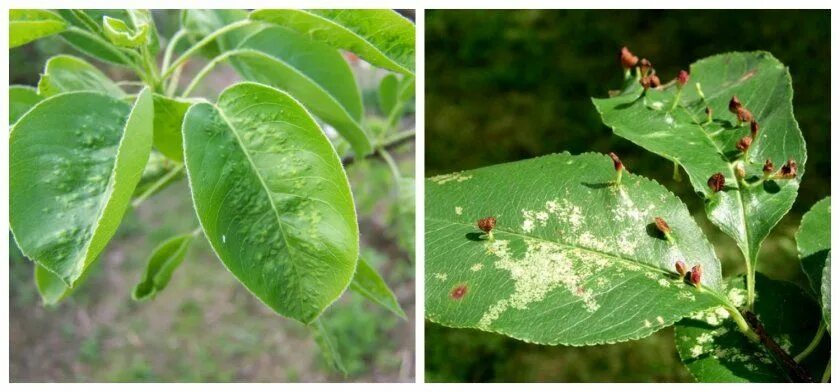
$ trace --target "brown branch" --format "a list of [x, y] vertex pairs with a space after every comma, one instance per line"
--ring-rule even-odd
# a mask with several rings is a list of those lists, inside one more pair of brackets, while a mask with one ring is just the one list
[[790, 379], [795, 382], [814, 382], [814, 380], [805, 368], [796, 362], [785, 350], [780, 347], [766, 331], [754, 313], [747, 311], [744, 314], [745, 318], [759, 337], [760, 341], [776, 358], [780, 364], [787, 372]]

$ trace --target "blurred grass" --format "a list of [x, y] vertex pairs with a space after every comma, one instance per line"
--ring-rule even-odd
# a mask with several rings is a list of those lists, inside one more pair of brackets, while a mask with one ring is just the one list
[[[743, 273], [742, 258], [734, 242], [712, 225], [704, 215], [702, 201], [694, 195], [689, 184], [672, 180], [672, 164], [614, 135], [602, 124], [589, 98], [602, 96], [620, 84], [622, 73], [617, 61], [618, 48], [627, 45], [637, 56], [649, 58], [665, 82], [702, 57], [728, 51], [769, 50], [791, 69], [794, 89], [794, 111], [809, 148], [805, 177], [792, 210], [778, 225], [762, 246], [758, 270], [773, 278], [791, 280], [803, 286], [807, 283], [799, 268], [794, 236], [802, 214], [830, 192], [829, 146], [830, 132], [830, 12], [824, 11], [779, 10], [771, 11], [556, 10], [496, 11], [433, 10], [426, 13], [426, 135], [425, 158], [427, 176], [530, 158], [555, 152], [616, 151], [630, 171], [656, 179], [683, 199], [715, 248], [726, 275]], [[598, 382], [609, 381], [693, 381], [676, 356], [672, 327], [640, 341], [592, 347], [553, 347], [532, 345], [485, 332], [445, 328], [426, 322], [426, 379], [430, 381], [503, 381], [507, 382], [552, 381]]]
[[[115, 381], [202, 382], [292, 382], [296, 381], [409, 382], [414, 380], [414, 322], [401, 319], [349, 291], [325, 312], [324, 322], [339, 341], [339, 349], [349, 373], [347, 379], [332, 371], [324, 361], [306, 326], [279, 316], [255, 299], [225, 268], [202, 237], [196, 241], [166, 289], [149, 302], [132, 302], [131, 291], [143, 273], [148, 255], [160, 242], [174, 235], [192, 231], [197, 225], [186, 180], [181, 180], [148, 200], [136, 210], [127, 212], [121, 227], [96, 264], [89, 278], [64, 302], [55, 308], [43, 308], [34, 283], [32, 263], [23, 257], [10, 237], [10, 379], [15, 382], [111, 382]], [[374, 160], [357, 162], [348, 167], [360, 222], [362, 255], [381, 273], [412, 321], [414, 317], [414, 243], [404, 243], [405, 236], [414, 237], [414, 217], [400, 212], [396, 183], [384, 162]], [[48, 38], [10, 51], [10, 76], [12, 84], [36, 85], [45, 60], [53, 54], [70, 53], [87, 59], [116, 80], [134, 79], [127, 71], [86, 58], [56, 38]], [[358, 63], [354, 67], [365, 98], [367, 121], [372, 124], [383, 121], [372, 97], [383, 72]], [[205, 91], [212, 97], [228, 85], [238, 80], [231, 67], [222, 67], [206, 79]], [[408, 143], [393, 153], [404, 173], [414, 173], [414, 143]], [[177, 21], [177, 11], [155, 11], [155, 16], [163, 37], [173, 34]], [[190, 62], [182, 81], [202, 67], [201, 61]], [[403, 121], [404, 130], [413, 125], [413, 113]]]

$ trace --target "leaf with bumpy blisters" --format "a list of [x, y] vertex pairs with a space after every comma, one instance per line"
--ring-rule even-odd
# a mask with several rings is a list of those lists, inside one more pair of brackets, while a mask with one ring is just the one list
[[302, 106], [289, 95], [271, 87], [253, 83], [240, 83], [228, 88], [220, 95], [217, 104], [199, 103], [189, 108], [184, 121], [185, 161], [196, 211], [207, 238], [222, 262], [247, 289], [279, 314], [307, 323], [316, 319], [322, 311], [339, 297], [351, 282], [358, 260], [359, 238], [354, 205], [347, 178], [337, 154], [320, 128]]
[[333, 10], [321, 9], [317, 10], [270, 9], [252, 11], [250, 19], [272, 23], [287, 27], [308, 35], [312, 39], [325, 42], [335, 47], [347, 50], [376, 66], [405, 74], [413, 75], [415, 63], [415, 26], [411, 21], [392, 10], [359, 9], [353, 10]]
[[[804, 140], [793, 114], [791, 77], [786, 67], [767, 52], [721, 54], [700, 60], [691, 66], [689, 81], [682, 90], [679, 103], [672, 107], [679, 89], [677, 82], [660, 89], [649, 89], [645, 95], [639, 83], [635, 83], [615, 98], [592, 99], [605, 124], [613, 129], [616, 134], [648, 150], [675, 162], [684, 168], [695, 191], [706, 197], [706, 212], [712, 222], [734, 239], [754, 270], [761, 243], [777, 223], [789, 210], [794, 202], [805, 167], [806, 153]], [[736, 95], [743, 106], [749, 110], [759, 124], [759, 132], [746, 154], [745, 173], [748, 184], [738, 182], [733, 161], [738, 155], [737, 142], [751, 132], [749, 124], [738, 125], [735, 114], [729, 112], [729, 101]], [[790, 158], [798, 164], [796, 178], [761, 181], [764, 163], [769, 158], [778, 170]], [[706, 182], [714, 173], [722, 173], [726, 182], [721, 192], [713, 193]], [[709, 107], [712, 112], [712, 121], [708, 123], [705, 111]], [[704, 92], [700, 95], [695, 84]]]
[[[751, 341], [745, 336], [725, 310], [718, 306], [694, 314], [678, 323], [675, 329], [675, 337], [677, 349], [683, 362], [694, 377], [702, 382], [788, 382], [785, 370], [776, 364], [776, 359], [760, 344]], [[818, 306], [802, 289], [788, 282], [772, 280], [758, 273], [756, 284], [757, 294], [754, 310], [769, 335], [792, 357], [806, 348], [819, 327], [820, 319]], [[824, 339], [818, 349], [805, 359], [802, 364], [812, 375], [821, 373], [828, 358], [829, 348], [828, 339]], [[745, 277], [737, 277], [730, 280], [726, 293], [732, 303], [738, 307], [746, 304]]]
[[[643, 338], [691, 313], [721, 303], [718, 291], [722, 289], [720, 265], [710, 244], [679, 199], [653, 180], [625, 173], [620, 186], [614, 184], [616, 173], [609, 157], [592, 153], [580, 155], [559, 154], [429, 178], [426, 182], [426, 317], [434, 322], [453, 327], [481, 329], [540, 344], [587, 345], [609, 343]], [[675, 262], [702, 266], [702, 291], [677, 276]], [[492, 240], [476, 226], [477, 219], [495, 217]], [[655, 217], [661, 217], [670, 227], [670, 241], [655, 227]]]
[[15, 123], [10, 133], [10, 226], [21, 251], [25, 255], [72, 287], [102, 251], [118, 227], [149, 156], [152, 140], [152, 105], [151, 92], [145, 88], [138, 96], [133, 106], [113, 97], [94, 92], [76, 92], [57, 95], [40, 102]]

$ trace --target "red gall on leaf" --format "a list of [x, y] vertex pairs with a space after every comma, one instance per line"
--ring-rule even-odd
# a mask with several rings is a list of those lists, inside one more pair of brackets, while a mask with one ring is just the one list
[[467, 293], [467, 286], [463, 284], [457, 286], [451, 291], [450, 296], [452, 299], [457, 300], [461, 300]]
[[754, 120], [750, 122], [750, 134], [753, 139], [755, 139], [759, 131], [759, 124]]
[[621, 48], [619, 55], [619, 60], [621, 64], [624, 69], [629, 69], [633, 67], [637, 64], [639, 60], [637, 56], [633, 55], [633, 54], [626, 46]]
[[643, 76], [639, 81], [640, 84], [643, 88], [645, 92], [651, 87], [651, 80], [649, 76]]
[[745, 136], [739, 140], [736, 144], [736, 148], [740, 151], [746, 153], [750, 146], [752, 142], [752, 138], [749, 136]]
[[643, 58], [640, 62], [639, 64], [640, 68], [640, 74], [642, 77], [647, 76], [651, 68], [651, 64], [647, 59]]
[[690, 280], [691, 282], [694, 286], [699, 288], [701, 286], [702, 270], [702, 266], [700, 265], [696, 265], [691, 269]]
[[489, 234], [494, 228], [496, 224], [496, 218], [494, 217], [488, 217], [478, 220], [477, 224], [478, 228], [484, 232]]
[[612, 152], [608, 154], [612, 160], [616, 171], [620, 171], [624, 170], [624, 165], [616, 154]]
[[679, 260], [675, 263], [675, 268], [677, 272], [681, 278], [684, 277], [687, 272], [687, 267], [686, 265], [683, 261]]
[[660, 86], [661, 84], [659, 77], [655, 74], [653, 74], [649, 76], [650, 83], [650, 87], [651, 87], [655, 88]]
[[681, 88], [687, 83], [690, 78], [690, 76], [688, 72], [684, 70], [681, 70], [678, 74], [677, 79], [677, 83], [680, 88]]
[[791, 179], [796, 177], [797, 173], [797, 164], [793, 159], [789, 159], [786, 164], [781, 167], [779, 174], [780, 178], [787, 179]]
[[719, 172], [714, 174], [708, 179], [707, 184], [712, 191], [716, 193], [722, 190], [725, 184], [725, 179], [722, 173]]
[[666, 222], [665, 220], [660, 217], [655, 217], [654, 221], [656, 226], [658, 230], [664, 234], [670, 234], [671, 230], [669, 226]]
[[774, 172], [775, 168], [773, 162], [769, 159], [767, 159], [762, 169], [764, 174], [768, 176], [770, 175]]
[[738, 96], [733, 96], [730, 101], [729, 104], [729, 111], [734, 114], [737, 114], [739, 108], [743, 107], [742, 106], [740, 102], [737, 97]]
[[753, 116], [750, 111], [745, 108], [742, 106], [737, 109], [737, 114], [736, 114], [738, 121], [742, 123], [747, 122], [753, 122], [754, 117]]

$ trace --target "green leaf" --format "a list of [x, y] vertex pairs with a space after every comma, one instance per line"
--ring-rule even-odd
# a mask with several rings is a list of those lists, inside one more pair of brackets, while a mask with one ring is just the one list
[[71, 288], [102, 251], [118, 226], [145, 165], [151, 149], [153, 112], [151, 92], [145, 88], [138, 96], [134, 106], [104, 94], [89, 92], [77, 92], [60, 94], [44, 100], [18, 120], [12, 128], [10, 136], [10, 227], [23, 254], [57, 276]]
[[[694, 377], [702, 382], [787, 382], [786, 371], [777, 365], [772, 355], [757, 343], [752, 342], [742, 334], [735, 323], [722, 308], [718, 307], [696, 313], [678, 323], [675, 329], [675, 337], [677, 349], [683, 362]], [[820, 325], [819, 308], [802, 289], [792, 283], [773, 280], [758, 274], [756, 282], [757, 296], [754, 309], [769, 335], [789, 354], [796, 355], [808, 346]], [[812, 374], [820, 374], [828, 358], [828, 339], [823, 339], [823, 344], [802, 363]], [[744, 305], [746, 300], [745, 280], [743, 276], [731, 279], [727, 294], [736, 306]]]
[[358, 257], [359, 237], [353, 201], [348, 182], [340, 161], [329, 141], [309, 114], [288, 94], [267, 86], [251, 83], [240, 83], [226, 89], [220, 96], [216, 105], [201, 102], [189, 108], [184, 121], [185, 161], [196, 211], [209, 242], [225, 266], [257, 297], [281, 315], [309, 323], [342, 294], [352, 279]]
[[800, 227], [795, 236], [802, 269], [810, 282], [810, 286], [817, 298], [821, 298], [821, 286], [823, 282], [823, 272], [831, 247], [830, 231], [831, 217], [830, 210], [831, 198], [827, 197], [814, 204], [811, 208], [803, 217]]
[[406, 320], [406, 316], [395, 296], [378, 272], [363, 259], [359, 258], [357, 269], [350, 287], [350, 289], [362, 295], [375, 303], [380, 305], [402, 318]]
[[33, 9], [19, 10], [11, 9], [9, 12], [9, 47], [14, 48], [28, 43], [44, 37], [50, 36], [65, 30], [67, 23], [58, 15], [50, 11]]
[[174, 271], [183, 261], [195, 235], [191, 233], [173, 237], [160, 244], [153, 252], [149, 258], [146, 269], [140, 282], [135, 287], [132, 293], [132, 299], [140, 301], [152, 298], [166, 287]]
[[[248, 12], [244, 10], [230, 9], [186, 9], [181, 12], [181, 27], [189, 33], [189, 37], [195, 42], [225, 26], [248, 18]], [[202, 48], [201, 52], [205, 57], [212, 58], [217, 56], [222, 52], [235, 48], [250, 35], [264, 28], [264, 26], [255, 25], [240, 28], [222, 35], [213, 42]]]
[[143, 46], [146, 42], [148, 34], [148, 25], [144, 24], [137, 28], [132, 28], [123, 20], [105, 16], [102, 23], [105, 36], [114, 44], [121, 47], [132, 48], [137, 48]]
[[336, 341], [330, 332], [326, 327], [321, 319], [317, 319], [312, 324], [310, 328], [313, 334], [315, 340], [321, 351], [323, 359], [334, 369], [340, 372], [346, 376], [348, 374], [342, 358], [338, 350]]
[[41, 297], [44, 305], [51, 306], [56, 304], [68, 296], [73, 291], [59, 277], [37, 264], [34, 264], [35, 270], [34, 274], [36, 286]]
[[387, 74], [380, 82], [378, 89], [378, 98], [379, 108], [383, 115], [387, 116], [390, 114], [397, 102], [398, 88], [399, 82], [395, 74]]
[[157, 54], [160, 48], [159, 38], [155, 23], [150, 10], [142, 9], [128, 9], [126, 11], [128, 15], [128, 22], [137, 30], [143, 29], [147, 31], [145, 45], [151, 55], [153, 56]]
[[[613, 129], [616, 134], [652, 152], [676, 162], [684, 168], [695, 191], [707, 197], [706, 210], [709, 219], [735, 240], [753, 270], [761, 243], [794, 203], [804, 170], [806, 158], [805, 143], [793, 114], [791, 77], [786, 67], [767, 52], [717, 54], [691, 65], [690, 80], [682, 91], [679, 105], [670, 111], [678, 88], [676, 82], [661, 90], [651, 89], [641, 99], [642, 87], [635, 82], [619, 96], [606, 99], [593, 99], [604, 123]], [[753, 115], [760, 126], [759, 134], [748, 151], [745, 168], [747, 180], [756, 185], [738, 184], [732, 162], [737, 153], [736, 142], [750, 132], [749, 125], [737, 126], [736, 116], [728, 111], [728, 103], [733, 96], [739, 97], [740, 101]], [[760, 181], [765, 160], [770, 159], [778, 170], [789, 158], [794, 159], [799, 169], [796, 179]], [[714, 173], [723, 173], [726, 185], [725, 190], [713, 194], [707, 185], [707, 181]], [[713, 121], [707, 124], [705, 110], [707, 106], [712, 108]], [[695, 82], [701, 86], [705, 99], [700, 96], [695, 87]]]
[[411, 76], [406, 76], [400, 81], [399, 92], [399, 100], [403, 102], [408, 102], [413, 100], [415, 92], [415, 77]]
[[[429, 178], [426, 182], [426, 317], [431, 321], [453, 327], [482, 329], [538, 344], [586, 345], [618, 342], [645, 337], [691, 313], [721, 303], [718, 292], [722, 287], [720, 265], [712, 248], [682, 202], [658, 183], [640, 176], [625, 174], [620, 187], [613, 184], [616, 174], [609, 157], [598, 154], [569, 155], [565, 153]], [[702, 265], [702, 291], [688, 284], [676, 276], [675, 263], [680, 259], [689, 266]], [[476, 220], [491, 216], [497, 219], [492, 240], [476, 228]], [[666, 240], [653, 223], [656, 216], [670, 224], [672, 241]]]
[[153, 95], [155, 115], [154, 118], [154, 146], [168, 158], [179, 162], [183, 162], [183, 139], [181, 130], [184, 117], [192, 102], [168, 97], [158, 94]]
[[9, 125], [15, 123], [18, 119], [35, 105], [43, 99], [43, 97], [39, 96], [36, 89], [30, 86], [16, 85], [9, 86]]
[[59, 94], [69, 92], [88, 91], [97, 92], [120, 98], [125, 95], [124, 91], [114, 82], [98, 69], [82, 59], [67, 55], [59, 55], [50, 58], [47, 62], [38, 84], [38, 94], [44, 97], [49, 97]]
[[358, 9], [354, 10], [285, 10], [271, 9], [253, 11], [249, 17], [253, 20], [268, 22], [291, 28], [314, 39], [354, 53], [373, 65], [404, 74], [413, 75], [415, 64], [415, 26], [411, 21], [391, 10]]
[[61, 34], [62, 38], [75, 48], [85, 54], [92, 57], [112, 64], [125, 66], [130, 64], [130, 61], [120, 53], [119, 49], [111, 44], [103, 38], [91, 32], [77, 28], [65, 31]]
[[348, 140], [359, 156], [364, 156], [372, 152], [372, 146], [366, 133], [359, 124], [363, 114], [363, 107], [360, 93], [351, 69], [338, 51], [326, 45], [312, 41], [291, 30], [278, 27], [273, 27], [257, 32], [240, 45], [240, 49], [247, 49], [235, 56], [234, 65], [241, 75], [246, 79], [270, 85], [287, 91], [302, 103], [318, 117], [336, 128], [341, 135]]

